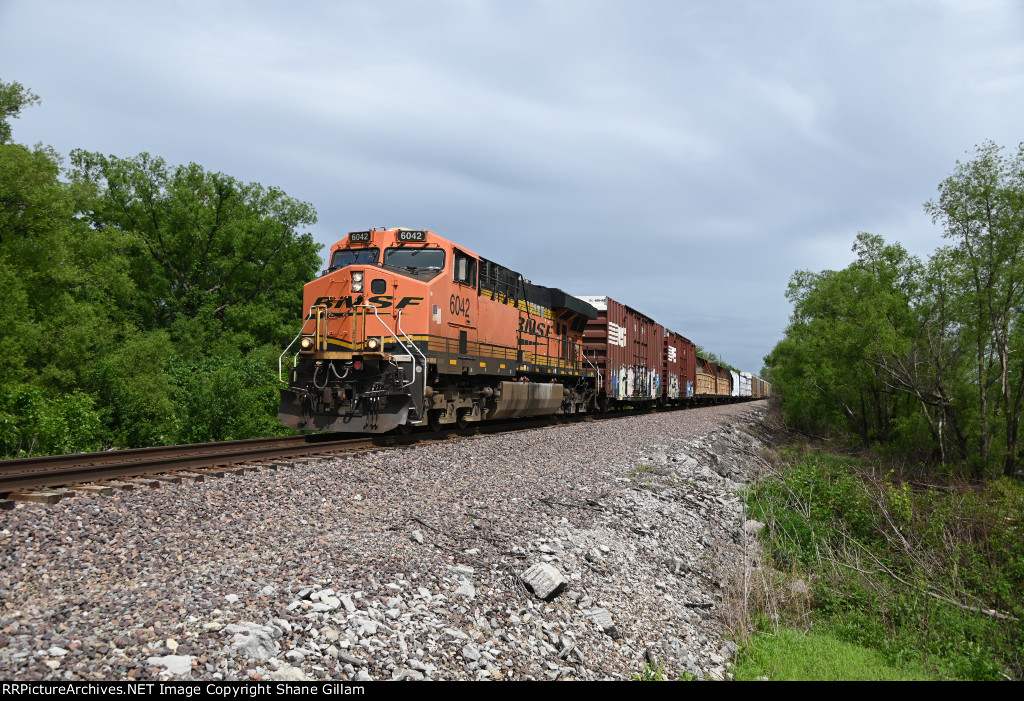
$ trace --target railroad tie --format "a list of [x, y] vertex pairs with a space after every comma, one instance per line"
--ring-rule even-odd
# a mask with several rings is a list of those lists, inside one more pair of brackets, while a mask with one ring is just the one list
[[126, 480], [128, 483], [143, 487], [158, 488], [163, 485], [160, 480], [149, 478], [133, 478]]
[[76, 493], [72, 491], [57, 491], [46, 490], [30, 492], [12, 493], [8, 495], [9, 499], [17, 501], [52, 504], [59, 502], [62, 498], [72, 496]]
[[218, 478], [223, 478], [226, 474], [224, 470], [218, 469], [202, 469], [196, 471], [200, 474], [207, 477]]
[[89, 494], [95, 494], [104, 496], [108, 496], [112, 495], [114, 491], [114, 487], [108, 484], [103, 484], [101, 485], [76, 485], [72, 488], [77, 492], [81, 492]]

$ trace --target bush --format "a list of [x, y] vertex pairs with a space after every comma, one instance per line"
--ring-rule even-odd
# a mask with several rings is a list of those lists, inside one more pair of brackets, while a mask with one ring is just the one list
[[0, 385], [0, 454], [7, 457], [84, 452], [98, 449], [101, 441], [102, 418], [91, 396], [80, 392], [68, 394], [51, 394], [31, 385]]
[[[1004, 674], [1020, 677], [1024, 658], [1024, 639], [1019, 619], [1024, 618], [1024, 538], [1020, 538], [1024, 514], [1024, 484], [1004, 477], [979, 486], [970, 484], [922, 485], [901, 480], [864, 461], [818, 453], [800, 457], [790, 452], [796, 460], [776, 477], [756, 483], [747, 494], [752, 517], [768, 524], [762, 533], [763, 545], [775, 567], [811, 583], [811, 630], [879, 653], [888, 665], [901, 668], [911, 661], [946, 679], [999, 679]], [[781, 624], [806, 625], [806, 618], [787, 617], [786, 607], [781, 607]]]

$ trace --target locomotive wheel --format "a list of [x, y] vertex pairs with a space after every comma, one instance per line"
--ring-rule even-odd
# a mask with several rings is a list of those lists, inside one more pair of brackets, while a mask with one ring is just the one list
[[413, 428], [411, 424], [406, 423], [400, 425], [395, 428], [395, 432], [400, 435], [406, 435], [410, 434]]
[[466, 417], [469, 410], [459, 410], [456, 421], [456, 424], [459, 429], [465, 429], [469, 425], [469, 421]]
[[428, 412], [428, 428], [433, 432], [438, 432], [441, 428], [441, 416], [442, 412], [435, 410]]

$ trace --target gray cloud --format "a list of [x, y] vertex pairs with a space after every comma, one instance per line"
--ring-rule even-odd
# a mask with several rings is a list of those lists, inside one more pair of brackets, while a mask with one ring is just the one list
[[384, 225], [429, 227], [536, 280], [580, 293], [606, 293], [640, 309], [741, 367], [757, 370], [787, 322], [785, 284], [794, 269], [845, 266], [855, 234], [862, 229], [900, 241], [921, 256], [943, 242], [920, 208], [966, 150], [988, 138], [1011, 147], [1021, 140], [1019, 116], [1024, 110], [1024, 13], [1016, 2], [603, 2], [598, 1], [322, 3], [121, 3], [9, 2], [0, 6], [0, 77], [29, 85], [44, 100], [14, 124], [18, 140], [127, 155], [145, 151], [283, 188], [292, 195], [313, 202], [321, 216], [313, 233], [326, 245], [353, 229]]

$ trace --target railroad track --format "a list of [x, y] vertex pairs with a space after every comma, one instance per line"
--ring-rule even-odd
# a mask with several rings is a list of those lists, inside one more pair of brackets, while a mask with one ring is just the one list
[[[22, 501], [53, 502], [78, 491], [106, 493], [116, 487], [158, 486], [162, 482], [179, 482], [183, 479], [202, 479], [222, 476], [229, 471], [279, 467], [278, 462], [322, 455], [364, 451], [514, 430], [530, 429], [551, 425], [549, 421], [527, 421], [449, 429], [434, 433], [420, 433], [363, 437], [338, 437], [344, 434], [320, 434], [244, 440], [13, 459], [0, 461], [0, 501]], [[63, 493], [51, 490], [60, 487]]]
[[650, 413], [650, 409], [564, 417], [555, 423], [550, 420], [510, 420], [408, 435], [380, 435], [354, 438], [346, 434], [319, 434], [242, 440], [13, 459], [0, 461], [0, 508], [13, 508], [14, 501], [54, 502], [78, 492], [109, 493], [116, 488], [155, 487], [166, 482], [180, 482], [184, 479], [201, 480], [254, 469], [275, 469], [286, 461], [323, 455], [364, 451], [482, 435], [534, 429], [569, 421], [586, 421], [620, 418]]

